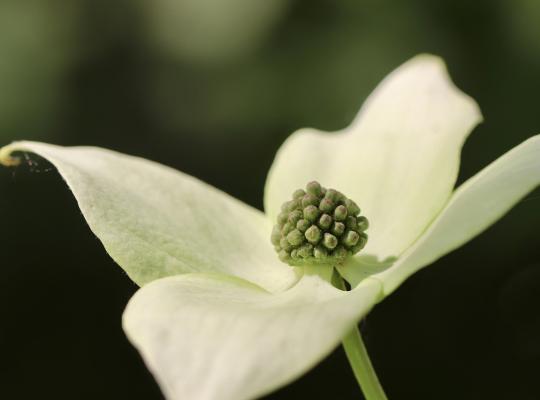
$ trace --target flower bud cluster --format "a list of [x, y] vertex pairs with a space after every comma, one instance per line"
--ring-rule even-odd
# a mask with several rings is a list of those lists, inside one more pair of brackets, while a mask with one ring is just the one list
[[272, 233], [271, 240], [280, 259], [292, 266], [323, 264], [332, 266], [340, 264], [348, 257], [357, 253], [366, 245], [368, 237], [365, 231], [369, 225], [367, 218], [360, 215], [360, 209], [356, 203], [334, 189], [326, 189], [317, 182], [311, 182], [306, 185], [306, 190], [299, 189], [294, 192], [292, 200], [283, 204]]

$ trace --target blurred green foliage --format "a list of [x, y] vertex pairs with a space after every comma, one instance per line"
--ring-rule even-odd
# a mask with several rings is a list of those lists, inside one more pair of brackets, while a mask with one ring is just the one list
[[53, 134], [47, 127], [59, 116], [58, 112], [68, 99], [64, 97], [64, 80], [74, 60], [74, 52], [76, 44], [73, 37], [76, 14], [76, 8], [67, 3], [61, 7], [49, 1], [35, 0], [1, 0], [0, 5], [0, 133], [4, 135], [37, 136], [45, 138]]
[[[247, 161], [259, 159], [252, 154], [276, 147], [294, 130], [305, 125], [330, 130], [341, 129], [351, 121], [366, 96], [389, 71], [420, 51], [443, 55], [457, 84], [478, 100], [486, 115], [486, 125], [477, 131], [487, 136], [473, 135], [472, 142], [483, 140], [497, 155], [537, 130], [536, 94], [540, 89], [539, 2], [532, 0], [427, 1], [419, 0], [406, 2], [365, 0], [262, 1], [240, 0], [0, 0], [0, 136], [6, 141], [27, 138], [70, 144], [90, 143], [144, 153], [144, 149], [162, 149], [164, 160], [175, 161], [171, 149], [185, 147], [186, 142], [202, 148], [200, 162], [191, 156], [183, 167], [209, 169], [202, 159], [224, 160], [223, 146], [234, 146]], [[475, 157], [467, 176], [494, 158], [485, 151]], [[254, 174], [260, 183], [272, 157], [267, 155]]]
[[[165, 134], [181, 137], [185, 133], [211, 136], [229, 134], [271, 134], [281, 128], [309, 125], [329, 129], [340, 129], [351, 120], [365, 97], [384, 74], [418, 52], [428, 51], [443, 55], [449, 63], [453, 74], [463, 86], [478, 97], [490, 99], [495, 91], [501, 99], [504, 93], [496, 87], [508, 88], [505, 98], [518, 94], [507, 86], [510, 65], [520, 64], [532, 72], [540, 63], [540, 3], [535, 0], [455, 2], [418, 0], [409, 2], [377, 1], [372, 0], [312, 1], [309, 5], [299, 1], [203, 0], [71, 1], [51, 0], [1, 0], [0, 6], [0, 132], [7, 138], [25, 137], [54, 138], [55, 133], [75, 129], [81, 112], [77, 107], [90, 107], [91, 113], [93, 104], [81, 104], [80, 73], [93, 68], [105, 68], [97, 73], [101, 84], [111, 86], [90, 101], [99, 102], [121, 90], [108, 82], [116, 73], [131, 74], [130, 87], [140, 98], [122, 99], [139, 104], [156, 135]], [[124, 65], [107, 65], [114, 55], [123, 54]], [[526, 76], [518, 76], [512, 87], [519, 85]], [[97, 110], [94, 119], [104, 117]], [[119, 113], [117, 121], [126, 117]]]

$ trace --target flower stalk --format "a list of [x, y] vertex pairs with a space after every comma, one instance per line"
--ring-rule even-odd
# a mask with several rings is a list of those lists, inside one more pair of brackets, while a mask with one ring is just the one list
[[[342, 340], [342, 345], [344, 349], [350, 365], [356, 379], [363, 393], [366, 400], [387, 400], [384, 390], [377, 376], [357, 325], [355, 325]], [[342, 290], [347, 290], [344, 280], [335, 269], [332, 279], [332, 284]]]
[[345, 337], [342, 342], [343, 346], [351, 367], [364, 395], [367, 400], [388, 400], [373, 367], [359, 331], [355, 326]]

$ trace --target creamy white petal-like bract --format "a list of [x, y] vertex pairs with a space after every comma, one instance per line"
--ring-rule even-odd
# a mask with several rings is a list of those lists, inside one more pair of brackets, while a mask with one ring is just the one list
[[407, 278], [422, 267], [426, 266], [470, 240], [497, 221], [526, 195], [540, 185], [540, 135], [536, 135], [517, 146], [502, 156], [463, 184], [456, 190], [443, 210], [418, 241], [390, 268], [379, 274], [373, 275], [383, 282], [385, 295], [390, 294]]
[[133, 343], [140, 351], [168, 399], [213, 400], [244, 400], [256, 398], [295, 379], [331, 352], [339, 343], [341, 339], [374, 304], [381, 292], [381, 284], [376, 280], [365, 279], [353, 292], [344, 292], [336, 289], [317, 275], [306, 275], [293, 289], [277, 294], [271, 294], [244, 281], [220, 276], [208, 276], [187, 274], [158, 280], [143, 287], [131, 299], [124, 314], [124, 329]]
[[271, 223], [261, 212], [218, 190], [190, 176], [165, 166], [143, 159], [95, 147], [63, 147], [33, 142], [17, 142], [2, 149], [3, 158], [7, 160], [12, 151], [26, 151], [36, 153], [50, 161], [58, 170], [72, 191], [87, 222], [113, 259], [120, 265], [137, 284], [142, 285], [156, 279], [183, 273], [202, 272], [218, 272], [237, 276], [257, 284], [271, 291], [279, 291], [291, 286], [297, 279], [295, 271], [278, 260], [272, 247], [268, 245]]
[[475, 102], [454, 86], [441, 59], [433, 56], [421, 55], [410, 60], [390, 74], [376, 89], [363, 106], [353, 124], [343, 131], [329, 134], [311, 129], [302, 129], [288, 138], [278, 152], [268, 176], [265, 193], [265, 209], [271, 218], [275, 218], [281, 204], [296, 188], [303, 187], [307, 181], [318, 180], [323, 186], [337, 189], [356, 202], [370, 221], [369, 241], [362, 253], [376, 257], [379, 261], [398, 256], [415, 240], [443, 207], [452, 192], [458, 174], [460, 151], [465, 139], [474, 126], [481, 120], [481, 114]]

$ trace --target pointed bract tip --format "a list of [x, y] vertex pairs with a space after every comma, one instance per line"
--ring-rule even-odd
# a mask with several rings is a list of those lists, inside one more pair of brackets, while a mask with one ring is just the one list
[[12, 143], [12, 144], [4, 146], [5, 147], [0, 148], [0, 164], [7, 167], [11, 167], [20, 165], [21, 161], [22, 160], [18, 157], [13, 156], [12, 153], [18, 150], [16, 147], [15, 143]]

